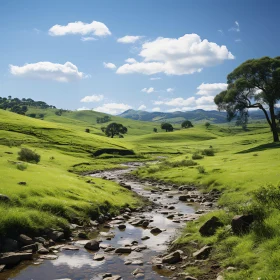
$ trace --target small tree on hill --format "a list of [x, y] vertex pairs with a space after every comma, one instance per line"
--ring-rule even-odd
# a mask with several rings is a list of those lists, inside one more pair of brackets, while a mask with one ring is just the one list
[[192, 121], [186, 120], [183, 122], [182, 121], [181, 127], [184, 128], [188, 128], [193, 127], [193, 124], [190, 122]]
[[157, 132], [157, 128], [154, 128], [153, 130], [156, 134]]
[[208, 129], [210, 125], [210, 123], [208, 122], [206, 122], [205, 125], [206, 128]]
[[262, 110], [271, 129], [273, 136], [273, 141], [278, 142], [279, 140], [274, 109], [276, 104], [280, 99], [280, 57], [271, 58], [269, 57], [264, 57], [259, 59], [250, 59], [243, 63], [227, 76], [228, 84], [227, 90], [223, 91], [216, 96], [214, 100], [219, 110], [223, 110], [227, 112], [227, 117], [229, 121], [236, 117], [238, 122], [242, 125], [247, 124], [248, 114], [248, 108], [257, 108]]
[[116, 135], [120, 135], [128, 133], [127, 132], [127, 128], [121, 124], [116, 123], [112, 123], [108, 125], [104, 130], [104, 131], [106, 135], [107, 136], [112, 138]]
[[33, 151], [27, 148], [21, 148], [21, 149], [18, 153], [18, 159], [22, 161], [34, 163], [38, 163], [40, 160], [40, 155]]
[[161, 129], [167, 130], [166, 131], [166, 132], [170, 132], [174, 130], [173, 126], [169, 123], [162, 123], [161, 125]]

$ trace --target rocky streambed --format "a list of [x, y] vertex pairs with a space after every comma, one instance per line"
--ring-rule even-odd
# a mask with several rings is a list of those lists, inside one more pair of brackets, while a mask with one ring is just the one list
[[[141, 180], [129, 173], [138, 167], [140, 163], [128, 163], [123, 170], [113, 170], [94, 173], [91, 176], [115, 181], [125, 188], [129, 189], [146, 198], [151, 202], [144, 208], [133, 210], [128, 208], [122, 209], [122, 213], [116, 217], [102, 215], [95, 221], [91, 221], [91, 225], [86, 227], [78, 224], [71, 224], [71, 236], [67, 242], [61, 232], [50, 232], [48, 236], [53, 238], [46, 240], [38, 238], [34, 240], [22, 236], [22, 241], [26, 247], [22, 246], [20, 252], [10, 253], [0, 256], [0, 279], [26, 280], [35, 279], [43, 280], [58, 279], [86, 280], [113, 279], [191, 279], [180, 273], [183, 266], [183, 261], [187, 258], [182, 250], [168, 251], [169, 245], [187, 221], [196, 219], [205, 212], [209, 211], [218, 197], [218, 193], [202, 194], [197, 191], [194, 186], [179, 186], [151, 180]], [[5, 258], [7, 263], [12, 258], [23, 261], [12, 269], [6, 269]], [[200, 254], [206, 254], [209, 248], [197, 253], [199, 260]]]

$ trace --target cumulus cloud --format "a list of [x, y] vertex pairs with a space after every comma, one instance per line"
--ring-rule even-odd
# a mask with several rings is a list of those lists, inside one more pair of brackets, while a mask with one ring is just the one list
[[138, 110], [145, 110], [147, 107], [144, 105], [140, 105], [142, 106], [139, 106]]
[[121, 43], [128, 44], [134, 43], [139, 40], [142, 36], [127, 36], [129, 35], [122, 37], [117, 39], [117, 42]]
[[151, 110], [154, 112], [160, 112], [161, 111], [160, 107], [155, 107]]
[[234, 26], [229, 29], [229, 31], [240, 32], [240, 26], [238, 21], [235, 21]]
[[61, 64], [49, 62], [38, 62], [36, 63], [26, 64], [22, 66], [10, 65], [10, 73], [15, 76], [29, 78], [35, 78], [48, 80], [52, 80], [60, 82], [68, 82], [82, 79], [87, 77], [89, 77], [82, 72], [79, 72], [77, 66], [70, 62], [66, 62], [65, 64]]
[[149, 79], [151, 80], [161, 80], [161, 77], [153, 77], [151, 78]]
[[96, 21], [92, 21], [92, 23], [86, 23], [79, 21], [75, 21], [77, 22], [71, 22], [66, 25], [59, 25], [57, 24], [53, 26], [49, 29], [49, 35], [54, 36], [76, 35], [83, 35], [83, 36], [87, 35], [104, 36], [111, 35], [111, 33], [107, 26], [104, 23]]
[[126, 62], [132, 64], [133, 63], [137, 63], [137, 61], [133, 58], [129, 58], [125, 60]]
[[165, 90], [169, 93], [175, 92], [173, 91], [176, 89], [173, 88], [168, 88]]
[[225, 83], [203, 83], [197, 87], [198, 91], [196, 94], [199, 95], [215, 96], [216, 95], [222, 91], [226, 90], [228, 85]]
[[126, 104], [120, 103], [107, 103], [95, 108], [92, 110], [105, 113], [115, 115], [122, 113], [122, 112], [132, 108], [131, 106]]
[[155, 91], [153, 87], [149, 87], [151, 88], [144, 88], [140, 91], [147, 93], [151, 93]]
[[99, 102], [103, 100], [104, 98], [104, 96], [102, 95], [93, 95], [89, 96], [86, 96], [79, 101], [82, 102], [86, 102], [84, 103], [95, 102]]
[[195, 104], [195, 97], [192, 97], [185, 99], [181, 97], [177, 97], [179, 98], [174, 98], [169, 100], [161, 101], [155, 101], [154, 104], [157, 105], [175, 106], [177, 107], [190, 106]]
[[232, 53], [228, 51], [227, 47], [223, 45], [221, 46], [205, 39], [201, 40], [200, 36], [196, 34], [185, 34], [184, 36], [177, 38], [164, 38], [160, 37], [153, 41], [144, 43], [139, 54], [143, 59], [143, 61], [131, 64], [127, 63], [121, 66], [117, 69], [117, 73], [120, 74], [139, 73], [149, 75], [160, 73], [164, 73], [167, 75], [177, 75], [190, 74], [201, 71], [205, 67], [214, 66], [221, 63], [225, 60], [235, 59]]
[[104, 67], [110, 69], [115, 69], [116, 67], [116, 65], [115, 64], [108, 62], [110, 63], [103, 62]]
[[78, 108], [77, 111], [90, 110], [89, 108], [85, 107], [80, 107], [82, 108]]
[[84, 42], [89, 41], [96, 41], [97, 39], [93, 37], [82, 37], [81, 40], [82, 41]]

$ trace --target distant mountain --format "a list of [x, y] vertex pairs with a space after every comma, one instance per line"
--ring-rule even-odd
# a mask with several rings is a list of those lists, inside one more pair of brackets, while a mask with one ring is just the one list
[[[147, 121], [161, 122], [180, 123], [185, 120], [190, 120], [194, 122], [201, 122], [208, 121], [214, 123], [223, 123], [227, 122], [226, 116], [226, 112], [221, 112], [213, 110], [207, 111], [200, 109], [196, 109], [198, 110], [184, 112], [180, 111], [172, 112], [150, 112], [138, 110], [129, 109], [118, 116], [125, 118], [136, 120]], [[258, 119], [264, 119], [264, 116], [261, 110], [260, 110], [250, 112], [250, 118], [255, 120]]]

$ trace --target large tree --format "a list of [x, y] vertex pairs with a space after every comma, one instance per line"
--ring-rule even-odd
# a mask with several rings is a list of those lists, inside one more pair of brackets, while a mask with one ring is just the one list
[[167, 130], [166, 131], [166, 132], [170, 132], [174, 130], [173, 126], [169, 123], [162, 123], [161, 125], [161, 129]]
[[106, 136], [113, 138], [115, 135], [119, 135], [127, 133], [127, 128], [121, 124], [115, 123], [116, 122], [109, 124], [106, 128], [100, 129], [105, 132]]
[[193, 124], [190, 122], [192, 121], [186, 120], [182, 122], [181, 127], [184, 128], [189, 128], [193, 127]]
[[271, 129], [274, 142], [278, 142], [279, 138], [277, 130], [275, 114], [274, 109], [275, 109], [275, 105], [280, 99], [280, 57], [271, 58], [269, 57], [264, 57], [259, 59], [250, 59], [243, 63], [227, 76], [227, 81], [228, 85], [227, 90], [223, 91], [216, 96], [214, 100], [219, 110], [225, 110], [229, 121], [236, 117], [239, 122], [244, 123], [248, 116], [248, 108], [257, 108], [262, 110]]

